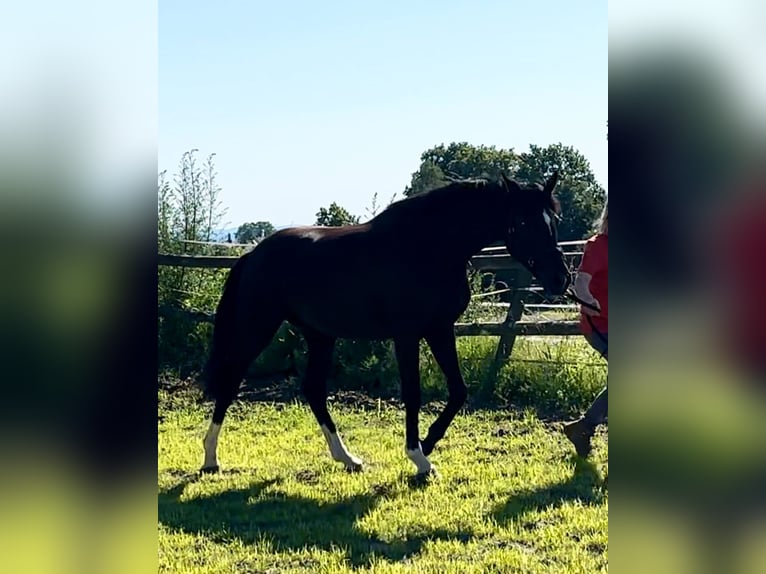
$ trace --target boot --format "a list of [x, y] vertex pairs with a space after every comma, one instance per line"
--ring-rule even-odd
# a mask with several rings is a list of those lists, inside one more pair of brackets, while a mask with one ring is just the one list
[[575, 447], [577, 453], [580, 457], [587, 458], [591, 451], [591, 439], [594, 433], [594, 429], [583, 419], [579, 419], [565, 424], [563, 430], [564, 433], [570, 441]]

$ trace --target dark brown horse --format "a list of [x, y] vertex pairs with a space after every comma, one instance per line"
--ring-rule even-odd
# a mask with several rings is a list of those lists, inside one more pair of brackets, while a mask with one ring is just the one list
[[[230, 272], [217, 310], [211, 352], [204, 377], [207, 395], [216, 401], [211, 424], [204, 440], [205, 456], [203, 471], [217, 471], [217, 438], [227, 409], [235, 397], [248, 366], [266, 347], [284, 320], [301, 329], [308, 346], [308, 362], [302, 389], [328, 443], [331, 456], [351, 470], [360, 470], [363, 462], [347, 450], [328, 412], [326, 383], [336, 338], [393, 339], [400, 373], [402, 396], [406, 412], [406, 453], [421, 475], [433, 471], [428, 457], [464, 403], [467, 393], [456, 353], [454, 323], [468, 306], [470, 295], [466, 269], [469, 259], [484, 247], [502, 240], [513, 257], [528, 267], [551, 295], [563, 294], [571, 279], [557, 243], [554, 190], [557, 174], [544, 184], [523, 185], [504, 177], [499, 181], [460, 181], [399, 201], [365, 224], [335, 228], [310, 227], [286, 229], [271, 235], [238, 261]], [[445, 376], [449, 392], [448, 402], [421, 443], [418, 426], [421, 395], [419, 372], [419, 340], [425, 339]]]

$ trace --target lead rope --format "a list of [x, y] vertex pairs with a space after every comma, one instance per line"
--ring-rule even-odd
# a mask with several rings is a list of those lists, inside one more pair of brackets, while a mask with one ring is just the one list
[[[590, 303], [583, 301], [568, 289], [563, 295], [583, 306], [595, 311], [600, 311], [600, 308]], [[605, 346], [608, 350], [608, 340], [595, 326], [591, 316], [586, 314], [585, 317], [592, 330]], [[601, 357], [605, 358], [603, 352]]]

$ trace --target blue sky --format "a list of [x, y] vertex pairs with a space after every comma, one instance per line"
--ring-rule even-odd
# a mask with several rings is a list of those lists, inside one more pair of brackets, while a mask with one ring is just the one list
[[159, 3], [159, 167], [173, 173], [183, 151], [198, 147], [200, 158], [215, 151], [227, 222], [234, 227], [245, 221], [269, 220], [277, 225], [311, 224], [318, 209], [334, 201], [362, 216], [376, 192], [384, 200], [401, 193], [418, 166], [421, 153], [436, 144], [463, 141], [525, 151], [531, 143], [543, 146], [558, 142], [576, 147], [588, 158], [599, 182], [607, 188], [608, 51], [608, 3], [561, 0], [513, 1], [338, 1], [208, 2], [165, 0]]

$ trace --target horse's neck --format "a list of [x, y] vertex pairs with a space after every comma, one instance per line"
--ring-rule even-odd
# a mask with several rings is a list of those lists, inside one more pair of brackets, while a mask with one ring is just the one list
[[455, 201], [455, 195], [443, 194], [433, 198], [422, 198], [423, 203], [396, 206], [396, 218], [392, 212], [387, 218], [385, 212], [373, 222], [373, 227], [386, 238], [384, 242], [390, 245], [397, 245], [404, 249], [426, 250], [430, 253], [438, 253], [441, 261], [459, 261], [466, 262], [481, 249], [504, 238], [503, 219], [502, 214], [505, 208], [500, 206], [499, 196], [489, 191], [469, 190], [461, 193], [477, 193], [470, 201]]
[[454, 253], [454, 257], [464, 263], [466, 263], [475, 255], [483, 249], [500, 240], [503, 238], [502, 233], [492, 233], [488, 230], [479, 228], [477, 226], [472, 229], [463, 230], [462, 235], [457, 233], [452, 237], [446, 237], [442, 244], [442, 250], [446, 253]]
[[443, 224], [442, 229], [438, 232], [443, 251], [453, 253], [462, 260], [466, 262], [479, 251], [495, 242], [502, 240], [505, 232], [502, 220], [502, 209], [496, 206], [492, 196], [487, 195], [482, 202], [468, 205], [465, 209], [456, 211]]
[[441, 264], [450, 266], [459, 264], [464, 265], [476, 254], [484, 248], [504, 238], [503, 230], [490, 217], [483, 219], [469, 212], [454, 216], [428, 220], [426, 225], [420, 224], [393, 226], [386, 229], [386, 233], [390, 235], [388, 241], [405, 249], [427, 252]]

